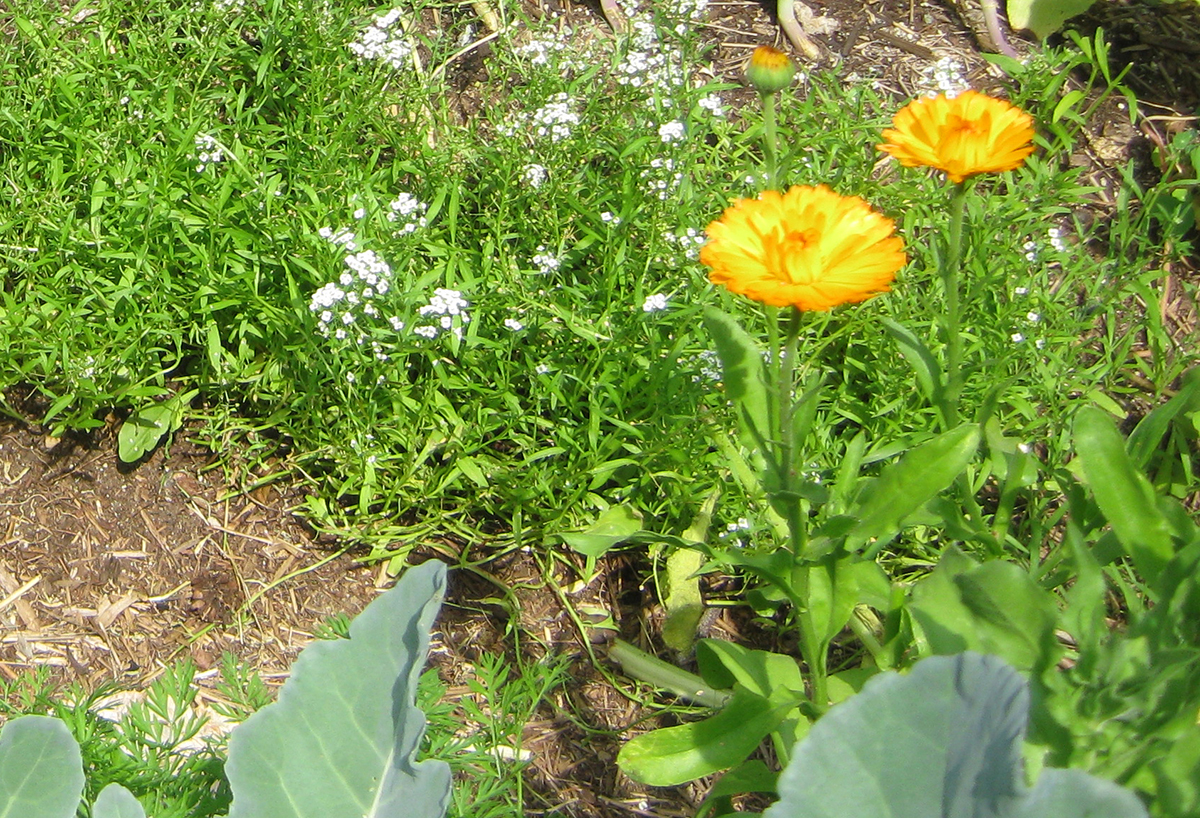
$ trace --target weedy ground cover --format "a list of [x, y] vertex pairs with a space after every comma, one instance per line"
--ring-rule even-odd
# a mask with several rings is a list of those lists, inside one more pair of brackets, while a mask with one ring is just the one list
[[[134, 460], [193, 416], [213, 443], [238, 440], [249, 460], [286, 450], [291, 471], [312, 481], [308, 519], [371, 545], [370, 557], [402, 561], [431, 533], [462, 548], [558, 548], [558, 537], [599, 517], [603, 526], [566, 541], [592, 557], [624, 541], [700, 551], [708, 562], [767, 580], [748, 595], [763, 620], [789, 631], [817, 586], [781, 573], [781, 554], [804, 569], [858, 576], [855, 599], [885, 613], [906, 581], [937, 572], [882, 628], [844, 599], [815, 638], [824, 656], [847, 622], [865, 647], [845, 647], [843, 662], [905, 668], [918, 654], [984, 647], [1001, 653], [1021, 622], [961, 616], [978, 634], [928, 633], [953, 618], [953, 588], [975, 588], [1000, 611], [1017, 599], [1046, 635], [1058, 593], [1085, 575], [1122, 588], [1121, 612], [1138, 611], [1137, 599], [1189, 598], [1167, 579], [1193, 535], [1174, 509], [1142, 522], [1155, 533], [1147, 563], [1140, 530], [1119, 529], [1117, 509], [1152, 490], [1183, 497], [1193, 491], [1186, 399], [1140, 443], [1139, 471], [1168, 433], [1173, 447], [1152, 479], [1094, 501], [1061, 465], [1079, 448], [1078, 406], [1095, 402], [1123, 418], [1121, 375], [1136, 365], [1139, 382], [1163, 393], [1190, 363], [1156, 319], [1160, 255], [1187, 253], [1187, 175], [1147, 186], [1129, 175], [1117, 217], [1090, 223], [1079, 217], [1094, 193], [1069, 159], [1088, 98], [1061, 94], [1069, 72], [1092, 61], [1097, 94], [1125, 93], [1096, 40], [1003, 64], [1007, 94], [1039, 124], [1036, 155], [962, 199], [972, 249], [962, 256], [955, 342], [946, 339], [945, 185], [938, 174], [900, 172], [875, 149], [901, 101], [881, 88], [820, 68], [794, 80], [767, 124], [734, 86], [706, 72], [703, 4], [660, 5], [633, 16], [628, 34], [609, 42], [503, 3], [481, 16], [458, 5], [168, 4], [150, 9], [119, 2], [98, 9], [16, 6], [10, 18], [0, 130], [5, 178], [0, 387], [34, 387], [55, 430], [96, 428], [112, 407], [127, 412], [121, 450]], [[740, 349], [766, 341], [777, 368], [780, 326], [708, 283], [699, 261], [704, 229], [733, 200], [772, 185], [828, 185], [893, 219], [909, 260], [888, 295], [787, 329], [822, 387], [803, 393], [795, 432], [808, 441], [782, 505], [754, 484], [755, 446], [733, 436], [744, 417], [702, 318], [718, 307], [750, 331]], [[1062, 702], [1053, 761], [1088, 765], [1147, 788], [1175, 780], [1143, 741], [1129, 766], [1090, 757], [1100, 749], [1062, 737], [1077, 725]], [[972, 458], [982, 437], [987, 447], [894, 521], [879, 487], [904, 488], [944, 448]], [[494, 666], [480, 673], [520, 701], [477, 713], [503, 747], [545, 691]], [[829, 702], [799, 684], [788, 710], [743, 677], [740, 685], [793, 721], [775, 746], [782, 759]], [[521, 776], [502, 764], [460, 800], [464, 811], [495, 800], [497, 815], [519, 807]], [[955, 419], [972, 427], [957, 438], [947, 411], [931, 398], [926, 356], [955, 364]], [[833, 511], [803, 548], [781, 535], [779, 516], [826, 501]], [[1094, 660], [1139, 680], [1147, 668], [1094, 634]], [[1101, 481], [1124, 469], [1100, 420], [1090, 419]], [[1022, 671], [1044, 672], [1058, 654], [1039, 638], [1015, 648]], [[475, 103], [465, 109], [452, 80], [486, 51]], [[721, 658], [708, 675], [726, 685], [760, 658]], [[1183, 167], [1193, 147], [1184, 138], [1163, 149], [1162, 166]], [[759, 145], [767, 129], [780, 135], [765, 179]], [[1108, 547], [1096, 567], [1062, 543]], [[1182, 627], [1167, 616], [1137, 620], [1148, 634]], [[961, 91], [961, 79], [942, 75], [925, 91]], [[667, 572], [693, 584], [701, 561]], [[1113, 703], [1082, 699], [1090, 718]], [[1091, 597], [1077, 608], [1093, 620], [1101, 609]], [[840, 696], [862, 683], [841, 678]]]
[[[35, 384], [56, 429], [98, 426], [102, 409], [125, 407], [146, 448], [185, 411], [207, 419], [214, 442], [237, 428], [253, 455], [285, 442], [320, 488], [308, 510], [318, 523], [354, 519], [359, 534], [383, 545], [404, 531], [456, 530], [464, 535], [497, 521], [524, 544], [626, 498], [666, 525], [681, 525], [719, 479], [712, 439], [726, 434], [711, 344], [698, 328], [697, 311], [718, 299], [694, 262], [704, 226], [732, 198], [761, 188], [756, 147], [728, 106], [732, 88], [700, 79], [702, 9], [662, 7], [636, 21], [631, 35], [611, 45], [522, 20], [520, 8], [496, 7], [503, 25], [494, 33], [457, 8], [418, 6], [376, 19], [368, 7], [164, 6], [150, 13], [117, 5], [72, 19], [32, 6], [14, 15], [5, 98], [8, 177], [3, 384]], [[1129, 240], [1097, 259], [1071, 217], [1088, 192], [1073, 169], [1047, 153], [988, 196], [989, 256], [972, 260], [965, 358], [1010, 385], [1001, 408], [1032, 441], [1060, 423], [1069, 400], [1090, 393], [1129, 358], [1132, 331], [1096, 336], [1096, 317], [1115, 310], [1146, 267]], [[919, 331], [933, 323], [926, 283], [932, 180], [876, 173], [873, 145], [894, 104], [870, 86], [818, 70], [780, 100], [787, 183], [825, 183], [866, 198], [900, 219], [914, 261], [889, 300], [831, 321], [876, 326], [884, 314]], [[815, 427], [825, 438], [811, 469], [829, 474], [848, 440], [862, 428], [873, 441], [919, 434], [927, 420], [895, 351], [879, 334], [849, 327], [822, 351], [834, 390]], [[447, 78], [471, 44], [490, 48], [484, 107], [464, 123], [451, 107]], [[1069, 52], [1041, 57], [1014, 79], [1014, 99], [1051, 121]], [[1180, 366], [1167, 354], [1153, 359], [1151, 381], [1167, 382]], [[729, 522], [748, 516], [731, 500], [717, 512]], [[890, 454], [871, 446], [868, 461]], [[421, 26], [437, 13], [440, 29]]]

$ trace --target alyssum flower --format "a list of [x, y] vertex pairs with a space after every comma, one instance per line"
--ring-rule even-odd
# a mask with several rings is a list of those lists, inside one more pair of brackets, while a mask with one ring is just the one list
[[894, 156], [901, 164], [910, 167], [925, 166], [944, 171], [956, 185], [975, 174], [1006, 171], [1018, 168], [1033, 151], [1034, 130], [1032, 116], [1006, 101], [968, 90], [950, 99], [945, 95], [914, 100], [899, 111], [893, 119], [893, 128], [882, 131], [883, 141], [877, 148]]
[[700, 261], [711, 268], [710, 281], [770, 306], [792, 306], [805, 311], [825, 311], [842, 304], [860, 302], [888, 290], [895, 273], [907, 262], [901, 239], [894, 234], [894, 222], [873, 210], [862, 198], [841, 196], [825, 186], [794, 186], [784, 194], [769, 189], [755, 199], [739, 199], [706, 229], [709, 239], [700, 252]]

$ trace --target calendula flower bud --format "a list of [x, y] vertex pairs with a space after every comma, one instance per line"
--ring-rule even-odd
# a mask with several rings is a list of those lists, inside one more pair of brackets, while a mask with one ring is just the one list
[[796, 66], [785, 53], [770, 46], [759, 46], [754, 51], [745, 72], [748, 81], [761, 95], [769, 95], [779, 92], [790, 84], [796, 73]]

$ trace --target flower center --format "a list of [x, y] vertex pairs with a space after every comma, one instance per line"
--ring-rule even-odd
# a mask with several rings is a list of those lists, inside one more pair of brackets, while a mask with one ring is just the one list
[[812, 282], [814, 278], [812, 255], [819, 243], [819, 231], [811, 227], [807, 229], [788, 229], [776, 231], [768, 245], [768, 266], [773, 274], [782, 280], [795, 284], [807, 284]]

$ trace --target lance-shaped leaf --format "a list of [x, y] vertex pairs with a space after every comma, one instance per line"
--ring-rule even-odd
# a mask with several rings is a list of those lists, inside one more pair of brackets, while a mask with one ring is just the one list
[[226, 772], [234, 794], [229, 818], [442, 818], [449, 797], [450, 771], [443, 762], [413, 760], [425, 727], [424, 714], [414, 705], [418, 680], [426, 658], [430, 629], [445, 589], [445, 566], [436, 561], [409, 570], [395, 587], [371, 603], [351, 624], [349, 640], [322, 641], [308, 646], [297, 660], [277, 702], [254, 714], [231, 734]]
[[80, 747], [63, 721], [49, 717], [30, 715], [9, 721], [0, 732], [0, 818], [74, 818], [80, 804], [84, 783], [84, 777]]
[[729, 315], [719, 310], [707, 308], [704, 317], [705, 326], [712, 338], [721, 362], [726, 394], [735, 406], [753, 441], [757, 444], [771, 439], [770, 403], [765, 364], [758, 346], [747, 332]]
[[1175, 548], [1166, 519], [1159, 509], [1156, 496], [1150, 482], [1138, 469], [1126, 451], [1124, 439], [1106, 414], [1096, 407], [1086, 406], [1077, 413], [1074, 425], [1074, 442], [1084, 480], [1092, 491], [1100, 507], [1122, 545], [1133, 559], [1138, 570], [1148, 582], [1154, 583], [1162, 569], [1174, 554]]
[[779, 781], [780, 800], [765, 813], [764, 818], [1019, 818], [1050, 816], [1057, 818], [1146, 818], [1146, 811], [1136, 796], [1116, 785], [1076, 771], [1045, 770], [1032, 792], [1024, 786], [1021, 760], [1029, 703], [1028, 687], [1019, 674], [997, 657], [967, 653], [952, 657], [934, 657], [919, 662], [907, 676], [887, 672], [868, 681], [861, 692], [822, 717], [799, 745]]
[[846, 550], [855, 550], [870, 540], [876, 540], [876, 546], [867, 553], [872, 555], [899, 531], [904, 520], [947, 487], [962, 473], [977, 451], [981, 435], [977, 424], [965, 424], [915, 447], [884, 469], [857, 506], [846, 513], [859, 519], [846, 538]]

